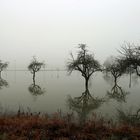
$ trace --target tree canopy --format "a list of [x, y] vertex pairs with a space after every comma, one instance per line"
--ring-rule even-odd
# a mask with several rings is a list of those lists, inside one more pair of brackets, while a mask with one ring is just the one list
[[70, 73], [75, 70], [80, 72], [85, 79], [86, 83], [86, 90], [88, 87], [88, 81], [90, 77], [93, 73], [97, 71], [101, 71], [101, 66], [97, 60], [95, 59], [93, 54], [90, 54], [86, 48], [87, 48], [86, 44], [79, 44], [79, 48], [80, 50], [78, 51], [76, 59], [74, 57], [72, 53], [71, 54], [71, 59], [68, 63], [67, 66], [68, 70]]
[[42, 62], [38, 62], [36, 58], [34, 56], [33, 59], [29, 65], [28, 67], [29, 71], [33, 74], [36, 72], [37, 72], [42, 68], [40, 67], [44, 66], [44, 63]]
[[2, 60], [0, 60], [0, 72], [7, 68], [8, 66], [8, 62], [2, 62]]
[[89, 54], [87, 49], [85, 48], [87, 47], [86, 44], [79, 44], [79, 48], [80, 50], [77, 55], [77, 56], [76, 60], [71, 52], [71, 56], [72, 60], [69, 62], [68, 63], [67, 68], [68, 66], [68, 71], [72, 72], [74, 70], [80, 71], [83, 74], [81, 75], [85, 77], [89, 77], [96, 71], [100, 71], [101, 69], [101, 67], [99, 63], [95, 58], [94, 60], [94, 56], [93, 54]]
[[126, 72], [132, 73], [136, 72], [137, 75], [140, 76], [140, 46], [137, 46], [134, 44], [127, 43], [125, 44], [121, 47], [121, 51], [120, 49], [119, 51], [121, 55], [120, 58], [122, 59], [125, 64], [126, 70]]
[[104, 72], [107, 72], [105, 73], [109, 75], [110, 74], [111, 75], [116, 79], [126, 72], [125, 65], [124, 61], [121, 59], [119, 59], [113, 56], [110, 56], [104, 63]]

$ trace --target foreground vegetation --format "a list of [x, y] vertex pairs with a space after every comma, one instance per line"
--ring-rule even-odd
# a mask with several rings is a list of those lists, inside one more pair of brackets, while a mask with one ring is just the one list
[[139, 140], [140, 138], [140, 124], [138, 123], [134, 125], [127, 123], [124, 121], [120, 122], [122, 123], [117, 123], [112, 121], [106, 120], [101, 117], [97, 117], [94, 113], [92, 116], [89, 120], [82, 124], [77, 122], [73, 114], [69, 114], [63, 115], [59, 113], [55, 113], [52, 115], [40, 115], [40, 113], [36, 114], [28, 113], [21, 113], [20, 110], [17, 114], [13, 115], [2, 115], [0, 118], [0, 140], [122, 140], [125, 138], [128, 140]]

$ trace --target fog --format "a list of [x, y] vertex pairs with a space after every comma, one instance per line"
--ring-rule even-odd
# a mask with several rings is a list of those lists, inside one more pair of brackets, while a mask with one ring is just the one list
[[0, 0], [0, 57], [3, 61], [7, 61], [10, 63], [9, 68], [10, 69], [17, 67], [17, 69], [25, 69], [32, 58], [32, 56], [36, 56], [40, 60], [45, 60], [47, 68], [65, 68], [66, 63], [69, 57], [69, 52], [76, 52], [76, 46], [80, 43], [84, 43], [89, 46], [89, 50], [95, 54], [95, 57], [101, 61], [101, 64], [109, 55], [118, 55], [117, 51], [124, 42], [125, 41], [133, 43], [138, 44], [140, 43], [140, 27], [139, 29], [140, 21], [140, 0], [73, 0]]

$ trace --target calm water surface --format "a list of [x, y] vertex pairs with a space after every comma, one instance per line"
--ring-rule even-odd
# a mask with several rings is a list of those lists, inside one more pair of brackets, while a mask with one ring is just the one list
[[[72, 97], [77, 97], [81, 95], [84, 90], [84, 80], [79, 73], [75, 72], [74, 71], [70, 77], [66, 71], [41, 71], [37, 73], [36, 74], [36, 79], [35, 84], [41, 88], [41, 89], [44, 93], [40, 95], [33, 95], [29, 90], [29, 86], [33, 85], [32, 74], [28, 71], [7, 71], [2, 73], [2, 77], [4, 81], [0, 86], [1, 87], [0, 92], [0, 103], [2, 108], [5, 109], [16, 111], [18, 110], [19, 106], [25, 110], [28, 108], [35, 112], [39, 111], [43, 112], [47, 112], [51, 113], [55, 112], [59, 109], [60, 109], [64, 112], [68, 112], [69, 111], [69, 107], [67, 105], [67, 100], [69, 94]], [[120, 79], [118, 83], [124, 90], [130, 92], [128, 93], [131, 93], [126, 96], [126, 102], [119, 102], [113, 99], [109, 100], [109, 102], [105, 102], [96, 112], [101, 113], [106, 116], [109, 115], [113, 115], [116, 110], [116, 108], [135, 108], [139, 107], [140, 103], [140, 84], [139, 80], [135, 80], [135, 84], [133, 81], [131, 89], [130, 87], [129, 89], [129, 77], [125, 76]], [[95, 73], [90, 80], [89, 85], [89, 89], [91, 94], [95, 97], [101, 97], [99, 98], [105, 97], [107, 91], [111, 90], [111, 89], [113, 85], [113, 81], [109, 83], [103, 78], [103, 74], [101, 73]], [[8, 87], [7, 85], [3, 83], [7, 81]]]

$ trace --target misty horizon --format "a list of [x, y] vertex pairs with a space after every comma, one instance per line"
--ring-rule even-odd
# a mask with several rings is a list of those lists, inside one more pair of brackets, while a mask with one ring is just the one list
[[65, 140], [87, 140], [91, 139], [110, 140], [128, 140], [133, 139], [138, 140], [140, 136], [140, 81], [140, 0], [0, 0], [0, 140], [54, 140], [58, 139]]
[[103, 63], [109, 55], [118, 55], [117, 50], [124, 42], [124, 41], [132, 43], [139, 44], [140, 42], [139, 33], [140, 35], [140, 27], [139, 29], [140, 21], [139, 17], [140, 15], [140, 1], [136, 0], [123, 0], [125, 1], [117, 0], [107, 0], [103, 1], [99, 0], [75, 0], [58, 0], [60, 1], [52, 0], [32, 0], [28, 1], [12, 0], [2, 0], [0, 3], [0, 51], [0, 59], [4, 61], [9, 62], [9, 69], [26, 69], [32, 58], [32, 56], [36, 56], [40, 61], [45, 61], [46, 65], [46, 69], [54, 69], [58, 68], [61, 69], [65, 69], [66, 62], [69, 58], [69, 53], [77, 51], [76, 47], [77, 47], [79, 43], [84, 43], [88, 45], [90, 51], [94, 53], [96, 59]]

